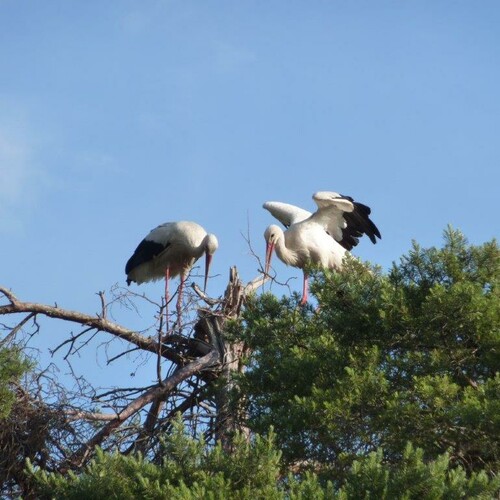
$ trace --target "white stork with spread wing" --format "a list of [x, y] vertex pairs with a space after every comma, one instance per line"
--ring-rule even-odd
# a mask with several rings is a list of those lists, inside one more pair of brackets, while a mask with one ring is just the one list
[[278, 225], [271, 225], [266, 229], [264, 236], [267, 243], [265, 266], [265, 274], [269, 271], [272, 255], [275, 249], [278, 256], [285, 264], [303, 269], [304, 278], [303, 283], [302, 305], [308, 301], [308, 276], [304, 269], [307, 264], [313, 264], [330, 269], [341, 269], [344, 254], [358, 244], [360, 237], [366, 234], [372, 242], [376, 243], [376, 238], [381, 238], [380, 232], [370, 218], [371, 209], [364, 204], [354, 201], [351, 197], [332, 192], [321, 191], [314, 194], [313, 198], [318, 207], [317, 211], [312, 213], [293, 205], [273, 201], [264, 203], [263, 207], [267, 210], [287, 228], [284, 232]]

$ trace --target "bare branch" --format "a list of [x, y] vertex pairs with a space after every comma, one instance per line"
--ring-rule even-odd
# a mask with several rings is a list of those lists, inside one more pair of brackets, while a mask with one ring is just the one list
[[66, 410], [65, 412], [68, 421], [78, 420], [97, 421], [110, 421], [118, 418], [118, 414], [107, 414], [95, 412], [90, 412], [79, 410], [70, 409], [72, 410]]
[[135, 347], [120, 353], [117, 355], [112, 357], [107, 360], [106, 364], [109, 365], [113, 362], [122, 357], [136, 351], [141, 350], [141, 348], [139, 347]]
[[256, 290], [262, 286], [268, 281], [272, 278], [267, 274], [263, 274], [255, 278], [246, 285], [244, 289], [244, 293], [246, 294], [254, 292]]
[[[53, 306], [37, 303], [19, 301], [13, 294], [4, 287], [0, 287], [0, 292], [4, 294], [10, 300], [10, 304], [0, 306], [0, 315], [4, 315], [20, 313], [30, 313], [33, 315], [40, 314], [45, 316], [75, 323], [108, 333], [131, 343], [143, 350], [157, 354], [159, 348], [158, 343], [151, 338], [139, 334], [116, 323], [110, 321], [102, 317], [89, 315], [79, 312], [60, 308], [57, 306]], [[161, 346], [161, 353], [162, 356], [174, 362], [179, 362], [179, 357], [175, 350]]]
[[107, 309], [105, 297], [105, 292], [103, 291], [99, 291], [98, 294], [100, 298], [101, 302], [101, 318], [106, 319], [107, 319]]
[[[48, 384], [42, 380], [39, 384], [38, 396], [41, 401], [48, 400], [58, 411], [60, 427], [40, 444], [40, 449], [46, 450], [52, 461], [51, 470], [78, 469], [90, 459], [96, 446], [123, 452], [139, 450], [152, 455], [161, 449], [160, 433], [170, 431], [174, 415], [179, 412], [184, 415], [184, 425], [189, 426], [195, 433], [209, 431], [213, 439], [221, 439], [229, 446], [235, 430], [242, 429], [244, 414], [242, 405], [231, 405], [230, 395], [237, 382], [233, 374], [242, 370], [242, 359], [247, 349], [244, 343], [228, 337], [225, 331], [227, 320], [238, 318], [244, 305], [247, 293], [252, 293], [268, 280], [269, 276], [259, 276], [246, 285], [242, 283], [235, 268], [231, 268], [228, 285], [222, 298], [212, 299], [195, 286], [185, 296], [183, 307], [183, 327], [164, 337], [164, 303], [158, 304], [131, 292], [116, 293], [112, 290], [108, 303], [103, 291], [98, 293], [100, 304], [97, 313], [90, 315], [52, 305], [21, 301], [9, 290], [0, 287], [0, 315], [18, 314], [27, 315], [12, 331], [18, 332], [31, 319], [29, 335], [35, 334], [41, 328], [37, 322], [41, 316], [65, 321], [71, 333], [53, 351], [63, 348], [72, 354], [86, 345], [89, 338], [102, 332], [109, 334], [103, 342], [106, 346], [116, 338], [122, 339], [131, 344], [120, 348], [121, 353], [109, 352], [108, 364], [132, 351], [144, 351], [142, 358], [151, 361], [150, 352], [155, 356], [152, 377], [141, 387], [106, 387], [98, 390], [73, 371], [70, 361], [67, 361], [76, 385], [73, 389], [64, 388], [53, 373]], [[141, 311], [130, 297], [144, 299], [158, 307], [151, 324], [141, 331], [131, 330], [114, 321], [113, 308], [124, 307], [141, 315]], [[161, 364], [165, 358], [173, 362], [166, 365]], [[200, 309], [200, 298], [207, 305]], [[68, 323], [78, 324], [78, 329]], [[218, 378], [222, 382], [213, 385]]]
[[0, 343], [0, 345], [6, 345], [10, 340], [14, 338], [17, 334], [28, 321], [34, 317], [35, 317], [35, 313], [31, 313], [28, 315], [15, 326], [9, 333]]
[[125, 454], [129, 454], [133, 451], [139, 451], [144, 454], [146, 450], [147, 444], [147, 437], [151, 434], [158, 419], [158, 416], [163, 407], [165, 403], [164, 399], [156, 398], [152, 403], [149, 410], [144, 424], [142, 429], [138, 434], [134, 442], [130, 446], [128, 450], [126, 450]]
[[187, 365], [179, 369], [172, 375], [164, 379], [162, 385], [158, 384], [142, 394], [120, 412], [118, 416], [98, 431], [95, 435], [66, 461], [73, 466], [79, 467], [84, 463], [95, 446], [99, 445], [118, 427], [130, 417], [139, 411], [154, 400], [163, 397], [180, 383], [195, 374], [214, 366], [219, 361], [219, 352], [213, 349], [210, 353], [193, 361]]
[[78, 339], [79, 338], [93, 329], [92, 327], [88, 327], [81, 332], [79, 334], [75, 335], [72, 334], [70, 338], [65, 340], [53, 349], [49, 350], [52, 356], [60, 349], [67, 344], [70, 344], [70, 346], [67, 353], [64, 358], [65, 360], [69, 355], [73, 349], [74, 344]]
[[194, 281], [191, 286], [195, 292], [207, 305], [212, 306], [222, 303], [220, 299], [215, 299], [211, 298], [204, 292], [201, 289]]
[[1, 293], [9, 300], [11, 304], [16, 304], [18, 301], [17, 297], [8, 289], [6, 287], [0, 286], [0, 293]]

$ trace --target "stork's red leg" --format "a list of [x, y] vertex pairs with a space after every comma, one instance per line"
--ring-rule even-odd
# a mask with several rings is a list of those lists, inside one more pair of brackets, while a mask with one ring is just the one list
[[181, 325], [182, 301], [182, 297], [184, 285], [186, 278], [183, 273], [181, 273], [180, 282], [180, 284], [178, 290], [178, 295], [176, 307], [177, 307], [177, 321], [180, 329]]
[[166, 334], [168, 334], [169, 328], [169, 322], [168, 305], [170, 298], [169, 293], [168, 282], [169, 284], [170, 272], [169, 268], [168, 266], [165, 270], [165, 328]]
[[305, 271], [303, 274], [303, 287], [302, 298], [300, 304], [302, 306], [306, 304], [308, 300], [308, 280], [309, 276]]

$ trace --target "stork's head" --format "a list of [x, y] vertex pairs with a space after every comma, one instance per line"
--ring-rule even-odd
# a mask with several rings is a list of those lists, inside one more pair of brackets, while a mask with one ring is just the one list
[[214, 234], [208, 234], [205, 238], [205, 254], [206, 258], [205, 267], [204, 292], [206, 289], [208, 279], [209, 271], [213, 255], [218, 248], [218, 240]]
[[274, 249], [278, 240], [283, 234], [283, 230], [279, 226], [275, 225], [271, 225], [266, 228], [264, 235], [266, 242], [266, 246], [265, 269], [264, 268], [265, 274], [268, 274]]

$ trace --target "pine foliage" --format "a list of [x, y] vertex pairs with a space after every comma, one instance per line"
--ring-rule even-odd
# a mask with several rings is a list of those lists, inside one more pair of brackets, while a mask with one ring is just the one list
[[8, 348], [0, 346], [0, 422], [7, 417], [10, 412], [15, 400], [15, 395], [13, 390], [15, 385], [23, 374], [27, 371], [30, 365], [23, 357], [18, 348]]
[[429, 460], [448, 452], [450, 465], [460, 465], [466, 472], [483, 471], [491, 475], [499, 470], [500, 448], [500, 302], [499, 298], [500, 250], [495, 241], [471, 247], [459, 232], [447, 229], [443, 248], [423, 249], [416, 244], [387, 275], [352, 258], [341, 273], [317, 272], [313, 289], [318, 301], [317, 308], [298, 309], [296, 299], [278, 299], [268, 293], [248, 306], [242, 332], [254, 350], [241, 389], [248, 401], [251, 426], [256, 432], [265, 432], [272, 425], [276, 429], [277, 442], [287, 462], [317, 471], [341, 483], [352, 464], [384, 449], [384, 461], [396, 465], [402, 461], [408, 442], [422, 449]]
[[36, 497], [43, 499], [62, 498], [70, 500], [88, 499], [99, 500], [115, 499], [125, 500], [140, 499], [227, 500], [245, 500], [262, 499], [279, 500], [336, 499], [340, 500], [377, 499], [485, 499], [492, 498], [500, 485], [499, 480], [491, 480], [484, 472], [468, 474], [460, 467], [450, 468], [449, 456], [445, 454], [432, 461], [425, 461], [422, 450], [408, 445], [399, 464], [394, 467], [386, 463], [381, 450], [369, 454], [365, 459], [353, 462], [342, 487], [335, 489], [331, 481], [325, 484], [313, 473], [281, 475], [280, 470], [280, 455], [273, 443], [273, 433], [267, 438], [256, 437], [250, 445], [240, 436], [236, 439], [234, 455], [227, 455], [220, 445], [212, 448], [183, 434], [178, 424], [175, 431], [165, 442], [165, 458], [162, 464], [152, 464], [139, 455], [126, 456], [106, 453], [100, 450], [92, 461], [81, 473], [64, 475], [35, 470], [30, 466], [28, 470], [35, 482]]

